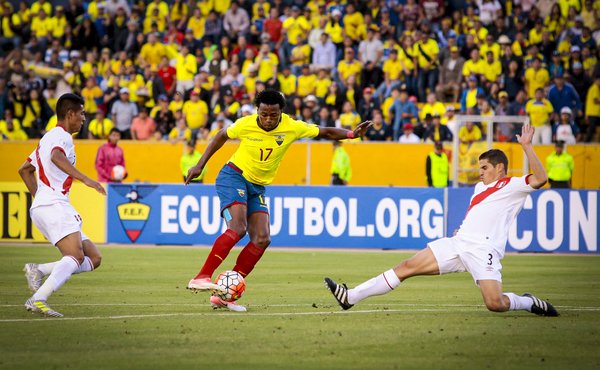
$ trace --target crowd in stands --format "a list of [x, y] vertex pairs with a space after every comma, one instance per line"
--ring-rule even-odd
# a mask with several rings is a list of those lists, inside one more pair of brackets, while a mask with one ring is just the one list
[[[330, 0], [200, 0], [138, 1], [122, 0], [0, 1], [0, 136], [4, 141], [40, 137], [57, 123], [53, 109], [59, 95], [72, 91], [84, 97], [87, 122], [79, 137], [104, 139], [115, 126], [125, 139], [182, 141], [210, 139], [221, 128], [255, 111], [252, 102], [256, 93], [266, 88], [280, 89], [288, 98], [287, 114], [307, 122], [325, 126], [353, 127], [363, 120], [375, 121], [363, 140], [408, 142], [449, 141], [457, 134], [464, 144], [484, 139], [490, 131], [496, 141], [514, 141], [518, 127], [510, 123], [495, 123], [488, 132], [493, 116], [528, 115], [537, 132], [535, 144], [561, 140], [568, 143], [598, 141], [597, 129], [600, 118], [600, 72], [598, 44], [600, 40], [600, 0]], [[457, 113], [490, 116], [489, 122], [474, 122], [459, 128], [452, 124]]]

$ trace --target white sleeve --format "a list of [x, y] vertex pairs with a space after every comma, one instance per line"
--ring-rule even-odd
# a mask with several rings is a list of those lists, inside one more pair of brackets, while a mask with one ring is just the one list
[[529, 183], [529, 177], [533, 174], [529, 174], [524, 176], [515, 178], [516, 182], [515, 183], [516, 190], [519, 191], [528, 193], [532, 192], [537, 189], [532, 187]]
[[51, 136], [51, 140], [47, 144], [50, 150], [49, 152], [50, 156], [54, 149], [58, 149], [62, 151], [67, 156], [69, 152], [73, 145], [72, 138], [69, 134], [65, 132], [64, 134], [60, 135], [55, 135]]

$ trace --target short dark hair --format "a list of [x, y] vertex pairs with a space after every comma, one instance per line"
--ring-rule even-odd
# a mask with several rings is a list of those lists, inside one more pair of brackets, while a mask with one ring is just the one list
[[283, 93], [273, 89], [265, 89], [256, 95], [255, 100], [255, 106], [258, 107], [262, 104], [271, 105], [279, 105], [280, 109], [284, 110], [286, 103]]
[[479, 156], [479, 160], [486, 160], [491, 163], [494, 167], [501, 163], [503, 164], [506, 172], [508, 172], [508, 158], [502, 150], [496, 149], [492, 149], [483, 153]]
[[60, 121], [64, 119], [69, 111], [76, 111], [80, 110], [82, 105], [84, 104], [84, 100], [81, 96], [71, 93], [66, 93], [61, 95], [57, 102], [56, 107], [57, 120]]
[[121, 131], [116, 128], [115, 129], [114, 127], [110, 130], [109, 135], [115, 132], [119, 132], [117, 133], [121, 134]]

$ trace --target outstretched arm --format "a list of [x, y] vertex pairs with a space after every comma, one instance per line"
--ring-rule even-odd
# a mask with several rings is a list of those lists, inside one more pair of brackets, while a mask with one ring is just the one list
[[227, 135], [227, 129], [223, 128], [218, 132], [208, 145], [206, 151], [202, 155], [200, 159], [197, 164], [193, 167], [189, 169], [185, 182], [186, 185], [190, 183], [191, 180], [199, 176], [202, 172], [208, 161], [212, 156], [216, 152], [220, 149], [229, 138]]
[[327, 127], [319, 127], [319, 135], [316, 137], [330, 140], [337, 140], [350, 139], [359, 137], [363, 136], [368, 128], [372, 123], [372, 121], [366, 121], [357, 125], [357, 127], [352, 131], [341, 128]]
[[523, 125], [521, 135], [516, 135], [518, 141], [521, 145], [526, 155], [531, 169], [533, 173], [529, 178], [529, 183], [533, 188], [538, 189], [542, 187], [546, 183], [548, 179], [546, 171], [540, 160], [534, 151], [531, 143], [535, 128], [530, 125]]

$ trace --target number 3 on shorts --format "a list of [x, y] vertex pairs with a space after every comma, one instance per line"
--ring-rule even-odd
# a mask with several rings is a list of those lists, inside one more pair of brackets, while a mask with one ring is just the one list
[[493, 261], [492, 260], [493, 256], [490, 252], [488, 255], [489, 259], [488, 257], [489, 263], [488, 261], [487, 265], [492, 265]]

